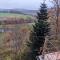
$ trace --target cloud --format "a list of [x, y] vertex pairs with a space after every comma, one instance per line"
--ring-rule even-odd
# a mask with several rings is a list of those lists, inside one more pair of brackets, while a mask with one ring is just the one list
[[[38, 9], [40, 5], [40, 2], [41, 4], [43, 0], [0, 0], [0, 8], [16, 8], [29, 9]], [[47, 0], [48, 3], [47, 4], [50, 2]]]

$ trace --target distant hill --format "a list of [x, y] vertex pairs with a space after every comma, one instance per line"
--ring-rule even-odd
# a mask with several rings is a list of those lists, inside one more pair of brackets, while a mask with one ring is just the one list
[[36, 15], [36, 12], [39, 10], [33, 10], [21, 9], [0, 9], [0, 14], [1, 12], [6, 13], [12, 13], [23, 14], [34, 15]]
[[36, 14], [38, 10], [31, 10], [22, 9], [18, 10], [26, 14], [32, 15], [36, 15]]

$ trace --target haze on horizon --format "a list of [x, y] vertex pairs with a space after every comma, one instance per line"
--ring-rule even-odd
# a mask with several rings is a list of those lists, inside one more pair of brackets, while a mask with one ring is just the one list
[[[44, 0], [0, 0], [0, 9], [16, 9], [14, 8], [21, 9], [27, 9], [34, 10], [38, 9], [40, 5], [43, 1]], [[53, 5], [48, 1], [50, 0], [46, 0], [46, 3], [48, 7], [51, 7]]]

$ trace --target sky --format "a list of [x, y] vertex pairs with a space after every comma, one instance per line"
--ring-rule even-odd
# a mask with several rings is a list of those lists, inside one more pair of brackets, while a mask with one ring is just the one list
[[[0, 8], [5, 9], [16, 9], [14, 8], [21, 9], [28, 9], [33, 10], [38, 9], [43, 0], [0, 0]], [[48, 7], [52, 6], [52, 4], [47, 0], [46, 3]]]

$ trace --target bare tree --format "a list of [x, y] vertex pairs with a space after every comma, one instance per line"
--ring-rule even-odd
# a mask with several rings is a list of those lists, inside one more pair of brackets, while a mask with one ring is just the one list
[[[60, 9], [60, 0], [51, 0], [49, 1], [53, 4], [52, 8], [48, 10], [50, 23], [51, 30], [49, 34], [51, 36], [47, 37], [49, 38], [45, 40], [47, 40], [44, 45], [44, 49], [43, 52], [44, 52], [43, 55], [45, 52], [48, 53], [55, 51], [59, 51], [60, 47], [59, 48], [60, 41], [59, 43], [60, 38], [60, 34], [59, 31], [60, 33], [59, 29], [60, 25], [59, 26], [59, 21]], [[50, 39], [50, 40], [49, 41], [49, 39]]]
[[54, 8], [54, 13], [51, 13], [55, 15], [51, 17], [55, 17], [54, 16], [56, 17], [52, 19], [55, 20], [55, 22], [56, 26], [55, 24], [56, 34], [55, 39], [58, 40], [59, 30], [59, 13], [60, 7], [59, 9], [60, 5], [60, 0], [50, 0], [53, 4], [54, 5], [53, 10]]

